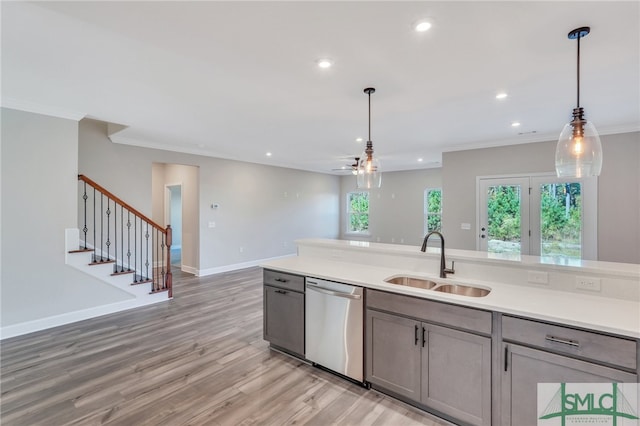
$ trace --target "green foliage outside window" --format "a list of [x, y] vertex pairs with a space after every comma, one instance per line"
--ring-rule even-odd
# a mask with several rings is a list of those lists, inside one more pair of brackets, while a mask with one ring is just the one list
[[[581, 231], [582, 221], [581, 188], [580, 183], [556, 183], [540, 185], [541, 194], [540, 219], [541, 254], [577, 258], [581, 258]], [[494, 186], [489, 189], [488, 212], [488, 229], [490, 239], [511, 242], [520, 242], [520, 190], [518, 186]]]
[[490, 238], [497, 239], [504, 241], [520, 241], [520, 190], [518, 186], [507, 186], [498, 185], [489, 188], [488, 207], [488, 230]]
[[581, 183], [562, 183], [560, 184], [548, 184], [540, 186], [541, 194], [541, 251], [543, 255], [562, 255], [568, 257], [581, 258], [581, 233], [582, 219], [581, 196]]
[[364, 233], [368, 232], [369, 226], [369, 192], [350, 192], [347, 196], [349, 224], [348, 232], [355, 232]]
[[442, 207], [442, 191], [439, 189], [429, 189], [426, 191], [425, 204], [426, 228], [426, 232], [437, 231], [441, 231]]

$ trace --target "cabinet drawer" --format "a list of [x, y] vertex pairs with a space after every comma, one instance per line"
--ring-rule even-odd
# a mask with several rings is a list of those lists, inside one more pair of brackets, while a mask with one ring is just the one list
[[282, 288], [300, 292], [304, 292], [304, 277], [302, 276], [287, 273], [271, 270], [264, 269], [263, 276], [264, 284], [268, 284]]
[[485, 334], [492, 334], [492, 314], [486, 311], [470, 308], [408, 296], [367, 289], [367, 308], [378, 309], [418, 319]]
[[522, 343], [560, 353], [567, 354], [629, 369], [636, 370], [636, 341], [567, 327], [507, 316], [502, 317], [502, 333], [503, 339]]

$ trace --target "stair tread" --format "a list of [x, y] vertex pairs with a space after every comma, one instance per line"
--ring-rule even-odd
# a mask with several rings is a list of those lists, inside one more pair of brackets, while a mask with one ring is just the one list
[[115, 260], [96, 260], [98, 261], [93, 261], [88, 265], [93, 266], [97, 265], [106, 264], [115, 263]]
[[116, 276], [121, 275], [132, 274], [136, 271], [132, 270], [124, 270], [122, 271], [117, 271], [112, 273], [111, 276]]
[[93, 252], [94, 250], [95, 249], [83, 248], [79, 248], [81, 249], [73, 250], [68, 251], [68, 253], [78, 253], [89, 252]]
[[154, 294], [164, 292], [168, 292], [169, 290], [169, 288], [163, 288], [165, 289], [160, 289], [152, 290], [152, 291], [148, 293], [150, 294]]

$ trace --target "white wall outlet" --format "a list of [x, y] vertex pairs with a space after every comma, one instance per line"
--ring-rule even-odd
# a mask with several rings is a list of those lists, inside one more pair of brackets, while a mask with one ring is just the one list
[[244, 252], [244, 248], [243, 247], [239, 247], [239, 253], [243, 253]]
[[471, 224], [469, 223], [461, 223], [461, 229], [464, 230], [470, 230], [471, 228]]
[[528, 282], [538, 284], [548, 284], [548, 273], [546, 272], [534, 271], [529, 271], [527, 272], [528, 276]]
[[588, 277], [578, 276], [576, 278], [576, 288], [579, 289], [597, 292], [601, 291], [601, 278]]
[[214, 228], [216, 227], [216, 223], [212, 221], [208, 223], [208, 227], [210, 228]]

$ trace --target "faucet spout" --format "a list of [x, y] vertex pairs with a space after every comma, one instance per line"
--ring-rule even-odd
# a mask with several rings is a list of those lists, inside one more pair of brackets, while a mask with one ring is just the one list
[[440, 272], [440, 278], [446, 278], [448, 273], [455, 274], [454, 266], [454, 262], [452, 262], [452, 266], [450, 269], [446, 267], [445, 252], [445, 241], [443, 236], [440, 232], [436, 231], [430, 231], [425, 237], [421, 249], [422, 252], [426, 252], [427, 243], [431, 235], [435, 234], [439, 236], [441, 241]]

